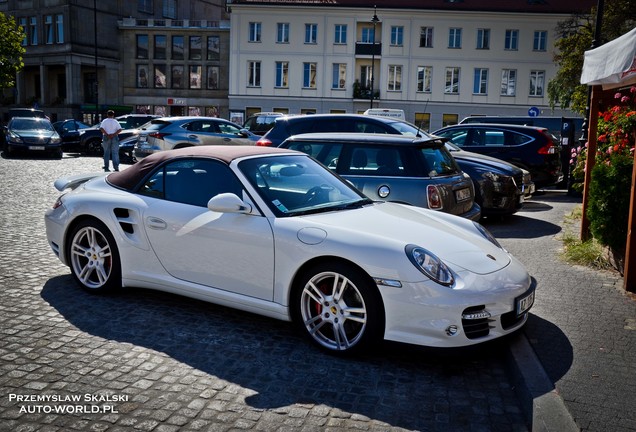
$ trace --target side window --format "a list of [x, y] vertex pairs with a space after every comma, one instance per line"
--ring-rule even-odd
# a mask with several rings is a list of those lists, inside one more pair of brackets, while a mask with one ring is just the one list
[[221, 193], [233, 193], [241, 196], [241, 186], [234, 174], [225, 164], [215, 161], [196, 159], [188, 159], [169, 163], [158, 170], [139, 190], [140, 194], [170, 201], [198, 206], [206, 207], [209, 199]]
[[466, 141], [468, 134], [469, 130], [462, 128], [453, 129], [437, 134], [441, 136], [449, 139], [449, 141], [456, 145], [461, 147], [467, 145], [473, 145]]
[[530, 137], [519, 133], [511, 132], [506, 132], [506, 136], [505, 143], [508, 145], [522, 145], [527, 143], [531, 141], [533, 139]]
[[484, 130], [485, 135], [483, 139], [484, 145], [489, 146], [504, 146], [504, 131], [498, 130]]
[[337, 165], [340, 153], [342, 149], [342, 144], [331, 144], [303, 142], [294, 142], [289, 148], [293, 150], [301, 151], [313, 157], [332, 170], [336, 170]]
[[338, 173], [352, 175], [377, 176], [406, 176], [410, 175], [410, 170], [406, 163], [406, 159], [402, 150], [393, 147], [389, 147], [369, 146], [371, 147], [353, 147], [347, 156], [339, 164]]
[[240, 131], [240, 129], [231, 124], [227, 123], [218, 123], [218, 128], [220, 129], [221, 133], [228, 134], [238, 135]]

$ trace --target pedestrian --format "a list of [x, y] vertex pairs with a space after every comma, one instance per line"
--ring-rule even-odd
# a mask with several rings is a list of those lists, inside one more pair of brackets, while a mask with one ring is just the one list
[[115, 114], [113, 110], [107, 110], [107, 118], [102, 121], [100, 125], [100, 130], [103, 135], [102, 145], [104, 152], [103, 156], [104, 164], [104, 172], [110, 172], [109, 165], [110, 160], [112, 160], [114, 171], [119, 171], [119, 143], [118, 134], [122, 131], [121, 126], [118, 121], [114, 117]]

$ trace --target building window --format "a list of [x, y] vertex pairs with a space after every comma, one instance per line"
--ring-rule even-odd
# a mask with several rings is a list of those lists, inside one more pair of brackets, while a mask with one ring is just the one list
[[259, 22], [250, 22], [249, 25], [249, 30], [248, 41], [251, 42], [261, 42], [261, 23]]
[[207, 36], [207, 60], [220, 60], [220, 36]]
[[60, 44], [64, 43], [64, 24], [63, 15], [59, 14], [55, 16], [56, 20], [56, 43]]
[[153, 4], [152, 0], [138, 0], [138, 11], [146, 13], [153, 13]]
[[184, 36], [176, 35], [178, 36], [172, 36], [172, 47], [171, 58], [174, 60], [184, 60]]
[[332, 89], [346, 89], [346, 63], [334, 63], [332, 66]]
[[502, 71], [501, 86], [501, 95], [508, 96], [515, 96], [516, 92], [516, 77], [517, 71], [512, 69], [505, 69]]
[[363, 65], [360, 69], [361, 82], [364, 83], [365, 90], [367, 90], [371, 89], [371, 85], [373, 73], [373, 69], [372, 69], [371, 65]]
[[488, 73], [488, 69], [480, 68], [476, 68], [474, 71], [474, 76], [473, 93], [480, 95], [487, 95]]
[[38, 37], [37, 17], [30, 17], [29, 23], [30, 37], [30, 45], [38, 45], [39, 42]]
[[402, 66], [398, 65], [389, 65], [388, 81], [387, 90], [390, 91], [400, 91], [401, 89], [402, 70]]
[[430, 129], [430, 113], [415, 113], [415, 122], [414, 124], [419, 128], [424, 131], [429, 131]]
[[166, 75], [166, 64], [154, 64], [154, 88], [167, 88]]
[[218, 90], [219, 88], [219, 67], [217, 66], [208, 66], [207, 71], [207, 88], [213, 90]]
[[316, 81], [317, 63], [312, 63], [307, 62], [303, 64], [303, 88], [307, 88], [316, 89]]
[[137, 65], [137, 71], [136, 75], [137, 79], [137, 87], [140, 88], [148, 88], [148, 80], [149, 76], [148, 69], [148, 65]]
[[443, 114], [442, 117], [442, 127], [458, 124], [458, 115], [456, 114]]
[[275, 81], [275, 87], [282, 88], [288, 88], [288, 82], [289, 62], [276, 62]]
[[180, 89], [184, 88], [183, 80], [184, 70], [184, 65], [172, 65], [171, 70], [171, 87], [175, 89]]
[[461, 48], [461, 44], [462, 30], [461, 28], [450, 28], [449, 31], [449, 37], [448, 48], [454, 48], [456, 49]]
[[202, 60], [202, 36], [189, 36], [189, 60]]
[[544, 96], [544, 91], [545, 71], [531, 71], [530, 78], [530, 91], [529, 96]]
[[489, 49], [490, 31], [490, 29], [478, 29], [477, 34], [477, 44], [476, 48], [479, 49]]
[[189, 78], [189, 88], [194, 89], [200, 89], [201, 87], [202, 70], [202, 66], [198, 65], [191, 65], [189, 69], [190, 69]]
[[403, 37], [404, 27], [402, 26], [392, 26], [391, 29], [391, 37], [390, 44], [393, 46], [403, 46]]
[[54, 43], [54, 35], [53, 16], [51, 15], [46, 15], [44, 18], [44, 40], [45, 44], [49, 45]]
[[136, 59], [148, 59], [148, 35], [142, 34], [136, 36]]
[[444, 94], [459, 94], [459, 81], [460, 67], [448, 67], [446, 69]]
[[545, 31], [535, 31], [534, 33], [533, 50], [536, 51], [546, 51], [547, 37], [547, 32]]
[[346, 44], [347, 42], [347, 25], [342, 24], [338, 24], [336, 25], [335, 26], [335, 32], [334, 43], [337, 44]]
[[250, 61], [248, 64], [248, 74], [249, 72], [248, 81], [248, 87], [261, 87], [261, 63], [258, 61]]
[[317, 42], [317, 24], [305, 24], [305, 44], [316, 44]]
[[28, 44], [28, 39], [27, 22], [26, 18], [23, 17], [19, 19], [19, 26], [22, 30], [24, 35], [24, 37], [21, 43], [22, 46], [27, 46]]
[[290, 25], [289, 23], [278, 23], [277, 26], [277, 37], [276, 42], [279, 43], [289, 43], [289, 39]]
[[518, 42], [519, 30], [506, 30], [505, 37], [505, 50], [518, 50]]
[[177, 17], [177, 1], [175, 0], [163, 0], [163, 17], [172, 19], [176, 19]]
[[374, 31], [373, 27], [366, 27], [362, 29], [361, 40], [362, 43], [366, 43], [371, 44], [374, 42]]
[[417, 92], [431, 92], [432, 82], [432, 66], [418, 66], [417, 71]]
[[433, 46], [433, 27], [421, 27], [420, 34], [420, 47], [432, 48]]
[[164, 60], [168, 57], [166, 56], [167, 50], [167, 35], [154, 35], [154, 59], [159, 59]]

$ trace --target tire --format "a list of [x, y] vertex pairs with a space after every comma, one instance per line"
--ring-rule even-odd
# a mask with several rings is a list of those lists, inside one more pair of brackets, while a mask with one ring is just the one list
[[102, 143], [101, 139], [90, 139], [86, 144], [86, 154], [88, 155], [95, 156], [103, 154], [103, 149], [101, 143]]
[[302, 332], [321, 348], [331, 353], [348, 354], [364, 350], [380, 340], [384, 330], [384, 315], [382, 301], [376, 286], [368, 275], [356, 268], [341, 262], [331, 262], [315, 265], [308, 269], [300, 278], [294, 289], [291, 307], [295, 323]]
[[98, 220], [92, 219], [80, 222], [73, 230], [69, 238], [67, 253], [72, 274], [77, 283], [84, 289], [90, 292], [105, 292], [121, 287], [121, 267], [118, 249], [114, 238], [106, 226]]

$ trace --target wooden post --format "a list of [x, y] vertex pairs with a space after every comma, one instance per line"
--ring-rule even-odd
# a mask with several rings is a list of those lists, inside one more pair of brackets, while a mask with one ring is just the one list
[[636, 255], [636, 235], [632, 236], [632, 232], [636, 226], [636, 217], [634, 214], [634, 208], [636, 204], [636, 153], [635, 151], [631, 186], [630, 205], [627, 232], [626, 253], [625, 258], [623, 280], [624, 278], [624, 289], [631, 292], [636, 292], [636, 269], [631, 269], [633, 262], [636, 258], [632, 255]]
[[585, 168], [585, 175], [583, 195], [582, 206], [582, 214], [580, 236], [581, 241], [586, 241], [591, 238], [590, 223], [587, 217], [587, 211], [589, 196], [589, 188], [591, 181], [591, 175], [595, 164], [595, 160], [597, 149], [597, 136], [599, 108], [599, 100], [602, 94], [602, 90], [600, 86], [593, 86], [591, 94], [590, 106], [588, 122], [589, 128], [588, 134], [587, 153]]

